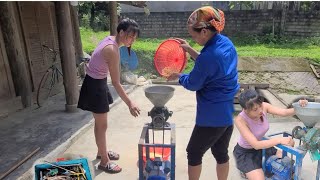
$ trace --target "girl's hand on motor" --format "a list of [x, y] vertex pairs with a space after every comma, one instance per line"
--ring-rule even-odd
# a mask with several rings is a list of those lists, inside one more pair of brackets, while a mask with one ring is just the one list
[[284, 145], [291, 146], [293, 147], [295, 143], [293, 139], [290, 137], [281, 137], [280, 142], [280, 144]]
[[304, 107], [308, 104], [308, 100], [304, 99], [303, 99], [299, 100], [299, 102], [300, 106]]
[[167, 81], [171, 81], [176, 80], [180, 77], [180, 73], [172, 73], [168, 78], [167, 76]]
[[141, 111], [135, 104], [131, 102], [128, 107], [129, 107], [129, 110], [132, 116], [137, 117], [139, 114], [140, 116], [140, 111]]

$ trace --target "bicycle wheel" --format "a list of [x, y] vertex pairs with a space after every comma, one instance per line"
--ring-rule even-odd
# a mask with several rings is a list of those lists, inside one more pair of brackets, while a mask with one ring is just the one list
[[58, 72], [57, 72], [51, 68], [47, 70], [47, 71], [42, 77], [38, 87], [37, 94], [37, 103], [40, 108], [50, 96], [51, 95], [53, 95], [54, 90], [54, 86], [55, 86], [57, 82], [62, 81], [61, 79], [58, 79]]

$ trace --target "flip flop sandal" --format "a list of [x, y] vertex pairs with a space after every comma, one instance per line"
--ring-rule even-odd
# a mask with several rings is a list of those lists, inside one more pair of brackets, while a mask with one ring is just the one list
[[[110, 160], [119, 160], [120, 156], [119, 154], [113, 151], [108, 151], [108, 156]], [[96, 159], [101, 159], [101, 157], [102, 156], [98, 155], [97, 154]]]
[[121, 168], [116, 164], [113, 162], [109, 162], [106, 166], [98, 165], [98, 169], [111, 174], [120, 173], [122, 170], [122, 168]]

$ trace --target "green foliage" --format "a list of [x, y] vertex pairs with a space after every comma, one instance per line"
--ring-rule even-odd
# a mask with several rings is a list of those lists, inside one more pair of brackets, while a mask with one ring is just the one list
[[90, 28], [96, 31], [105, 31], [109, 30], [110, 24], [109, 12], [108, 7], [108, 2], [98, 2], [100, 1], [94, 2], [89, 1], [87, 2], [79, 2], [78, 11], [79, 16], [80, 26], [86, 28]]
[[316, 62], [320, 62], [320, 37], [292, 38], [294, 37], [280, 37], [270, 34], [266, 34], [268, 35], [262, 37], [254, 36], [250, 36], [247, 38], [243, 37], [239, 38], [231, 38], [236, 46], [237, 50], [239, 56], [268, 57], [294, 57], [305, 58], [312, 61]]
[[[268, 34], [262, 37], [251, 35], [252, 36], [232, 37], [231, 39], [235, 45], [239, 56], [248, 57], [248, 56], [255, 57], [299, 57], [304, 58], [320, 63], [320, 37], [304, 38], [299, 39], [290, 37], [283, 37], [281, 38], [272, 34]], [[139, 59], [139, 69], [135, 72], [139, 75], [144, 75], [147, 77], [152, 74], [157, 74], [153, 64], [154, 55], [158, 47], [165, 39], [145, 38], [139, 38], [133, 45], [132, 49], [136, 52]], [[91, 54], [96, 46], [105, 36], [109, 35], [109, 32], [94, 32], [90, 29], [84, 28], [80, 28], [80, 31], [82, 40], [83, 48], [85, 52]], [[188, 62], [184, 72], [187, 73], [191, 71], [194, 65], [193, 59], [192, 61], [190, 57], [188, 57]], [[198, 51], [199, 51], [203, 48], [190, 39], [186, 39], [192, 47]]]
[[300, 4], [300, 8], [301, 6], [302, 10], [307, 11], [320, 10], [320, 2], [312, 1], [301, 1]]
[[253, 7], [253, 3], [255, 2], [251, 1], [230, 1], [228, 5], [229, 7], [229, 9], [233, 9], [237, 6], [239, 6], [239, 7], [241, 11], [242, 7], [246, 8], [247, 9], [252, 9]]
[[93, 2], [79, 2], [78, 11], [78, 13], [81, 17], [81, 15], [88, 14], [94, 4]]
[[188, 73], [192, 70], [194, 65], [194, 61], [189, 57], [187, 62], [187, 66], [185, 68], [184, 73]]
[[84, 14], [80, 20], [81, 27], [86, 28], [90, 28], [90, 18], [88, 14]]
[[282, 37], [278, 35], [272, 33], [268, 33], [262, 36], [255, 35], [251, 35], [243, 36], [245, 35], [232, 37], [231, 38], [235, 45], [239, 46], [254, 45], [259, 45], [263, 44], [264, 45], [281, 47], [296, 48], [301, 48], [314, 45], [315, 46], [320, 46], [320, 37], [310, 37], [298, 38], [286, 36]]
[[[289, 5], [289, 9], [293, 10], [312, 11], [319, 11], [320, 9], [320, 2], [318, 1], [291, 1], [289, 2], [284, 1], [280, 2], [276, 2], [278, 3], [277, 7], [272, 7], [275, 9], [281, 9], [282, 5], [280, 4], [285, 4]], [[230, 1], [228, 5], [229, 9], [231, 10], [235, 9], [237, 10], [241, 10], [248, 9], [249, 10], [254, 8], [254, 4], [256, 3], [260, 3], [261, 2], [253, 1]]]
[[134, 72], [140, 76], [142, 75], [148, 77], [151, 75], [155, 74], [156, 75], [158, 74], [155, 69], [154, 66], [153, 62], [153, 58], [155, 53], [155, 50], [149, 50], [151, 51], [136, 49], [136, 47], [132, 49], [136, 52], [136, 53], [138, 57], [139, 61], [139, 68]]

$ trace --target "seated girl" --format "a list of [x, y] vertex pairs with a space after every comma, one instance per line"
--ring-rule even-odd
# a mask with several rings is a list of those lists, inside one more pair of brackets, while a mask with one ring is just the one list
[[[246, 177], [250, 180], [264, 180], [265, 178], [262, 168], [262, 149], [266, 149], [266, 157], [277, 154], [281, 158], [281, 151], [277, 151], [273, 146], [280, 144], [289, 146], [293, 146], [295, 141], [290, 137], [277, 137], [267, 140], [262, 140], [262, 137], [265, 135], [269, 128], [269, 124], [267, 118], [267, 113], [280, 116], [292, 116], [296, 113], [293, 108], [287, 109], [280, 108], [273, 106], [269, 103], [263, 102], [263, 97], [259, 96], [255, 90], [247, 90], [239, 95], [239, 103], [243, 109], [241, 113], [237, 116], [235, 120], [235, 124], [238, 129], [240, 133], [240, 137], [237, 144], [234, 148], [233, 154], [234, 154], [237, 166], [241, 173], [245, 173]], [[307, 100], [300, 100], [299, 103], [301, 106], [305, 106], [308, 102]]]

